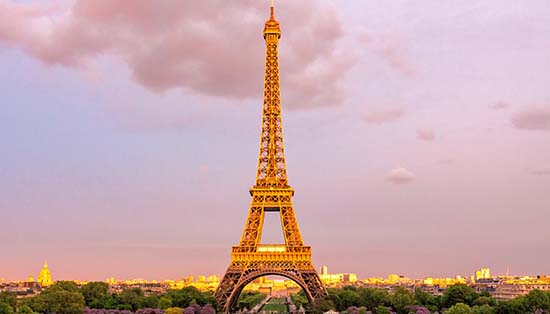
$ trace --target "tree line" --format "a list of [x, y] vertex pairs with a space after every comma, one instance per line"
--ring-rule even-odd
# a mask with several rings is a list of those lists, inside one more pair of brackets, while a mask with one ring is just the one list
[[533, 290], [528, 294], [509, 301], [497, 301], [486, 292], [478, 293], [471, 287], [463, 284], [457, 284], [446, 289], [442, 295], [436, 296], [419, 289], [410, 291], [402, 287], [395, 287], [391, 293], [384, 289], [360, 287], [347, 287], [340, 289], [329, 289], [327, 298], [317, 300], [312, 304], [308, 304], [303, 291], [290, 297], [298, 307], [302, 305], [312, 313], [323, 313], [333, 308], [341, 313], [354, 314], [364, 314], [368, 313], [379, 314], [432, 314], [436, 313], [453, 314], [550, 314], [550, 291]]
[[[440, 296], [435, 296], [419, 289], [412, 291], [397, 286], [391, 293], [384, 289], [361, 287], [347, 287], [339, 289], [328, 288], [329, 295], [325, 298], [317, 300], [310, 305], [303, 291], [290, 297], [298, 308], [302, 305], [309, 313], [320, 314], [332, 309], [346, 314], [479, 314], [550, 314], [550, 291], [533, 290], [528, 294], [509, 301], [497, 301], [487, 293], [478, 293], [468, 285], [459, 284], [450, 287]], [[72, 282], [62, 281], [54, 284], [33, 297], [18, 299], [12, 292], [0, 292], [0, 314], [34, 314], [38, 313], [49, 314], [215, 314], [217, 303], [211, 291], [202, 292], [192, 286], [177, 290], [169, 290], [165, 293], [147, 295], [139, 288], [127, 289], [118, 294], [109, 292], [109, 286], [102, 282], [92, 282], [80, 287]], [[239, 296], [238, 305], [239, 309], [251, 309], [267, 296], [258, 292], [244, 292]]]
[[67, 281], [60, 281], [45, 289], [39, 294], [35, 296], [18, 300], [15, 294], [8, 292], [0, 292], [0, 314], [33, 314], [37, 313], [58, 314], [157, 314], [214, 314], [217, 303], [211, 292], [202, 292], [191, 286], [176, 290], [169, 290], [165, 293], [157, 295], [153, 294], [146, 296], [141, 288], [132, 288], [124, 290], [118, 294], [109, 292], [109, 284], [102, 282], [91, 282], [80, 287], [73, 282]]

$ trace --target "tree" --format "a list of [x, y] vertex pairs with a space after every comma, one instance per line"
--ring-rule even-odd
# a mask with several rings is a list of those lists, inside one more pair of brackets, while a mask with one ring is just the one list
[[472, 309], [467, 304], [461, 303], [457, 303], [454, 305], [446, 311], [443, 313], [448, 314], [473, 314]]
[[216, 314], [216, 311], [212, 305], [208, 304], [201, 309], [200, 314]]
[[335, 305], [330, 299], [326, 298], [317, 298], [311, 305], [312, 312], [316, 314], [321, 314], [326, 312], [330, 310], [334, 310], [335, 309]]
[[388, 307], [380, 305], [381, 306], [377, 306], [374, 311], [375, 314], [392, 314], [392, 312]]
[[388, 292], [382, 289], [372, 288], [359, 288], [358, 292], [360, 299], [360, 305], [365, 306], [369, 309], [373, 309], [381, 305], [386, 306], [390, 304]]
[[56, 282], [50, 287], [46, 290], [56, 289], [71, 292], [80, 292], [80, 290], [78, 286], [75, 282], [69, 281], [59, 281], [57, 282]]
[[158, 303], [157, 307], [161, 309], [167, 309], [172, 307], [172, 301], [170, 298], [166, 297], [161, 297], [158, 302]]
[[[136, 311], [135, 310], [135, 314], [165, 314], [164, 311], [159, 309], [146, 308], [144, 309], [140, 309]], [[104, 313], [107, 314], [113, 314], [111, 313]], [[131, 312], [127, 314], [133, 314]], [[121, 314], [125, 314], [127, 313], [119, 313]], [[179, 313], [181, 314], [181, 312]]]
[[353, 306], [358, 306], [359, 304], [359, 300], [360, 300], [359, 296], [355, 291], [351, 290], [345, 289], [339, 295], [340, 302], [338, 310], [343, 311], [343, 310]]
[[0, 302], [3, 302], [14, 308], [17, 306], [17, 298], [15, 293], [7, 291], [3, 291], [1, 292], [0, 293]]
[[4, 302], [0, 302], [0, 314], [13, 314], [14, 312], [13, 308], [7, 303]]
[[475, 314], [494, 314], [496, 313], [494, 308], [491, 306], [487, 304], [482, 304], [484, 305], [477, 305], [472, 308], [472, 313]]
[[34, 298], [33, 310], [41, 313], [56, 314], [82, 314], [85, 304], [83, 295], [78, 290], [73, 292], [73, 287], [69, 285], [60, 284], [62, 285], [55, 285], [45, 290], [39, 295]]
[[414, 304], [414, 298], [411, 292], [406, 289], [402, 287], [397, 287], [392, 295], [390, 295], [390, 301], [393, 307], [397, 312], [401, 314], [405, 314], [408, 313], [406, 307]]
[[185, 308], [194, 303], [196, 303], [202, 306], [208, 304], [216, 305], [216, 300], [210, 292], [203, 292], [199, 291], [196, 287], [190, 286], [184, 288], [180, 290], [171, 290], [167, 292], [166, 297], [168, 297], [172, 300], [173, 306]]
[[500, 302], [496, 304], [495, 310], [497, 314], [523, 314], [528, 313], [525, 306], [524, 301], [523, 302], [524, 297], [518, 297], [514, 299], [506, 302]]
[[435, 299], [434, 295], [433, 295], [422, 290], [423, 289], [416, 288], [414, 291], [414, 298], [417, 304], [426, 306], [431, 305], [436, 305]]
[[537, 289], [529, 292], [524, 298], [524, 303], [528, 311], [533, 311], [539, 309], [546, 310], [550, 310], [550, 293], [546, 292]]
[[425, 307], [416, 305], [414, 306], [407, 306], [406, 309], [408, 314], [430, 314], [430, 311]]
[[119, 304], [123, 306], [123, 308], [121, 308], [119, 305], [119, 309], [129, 309], [135, 311], [140, 308], [140, 306], [142, 303], [143, 295], [143, 291], [139, 288], [133, 288], [131, 289], [127, 289], [125, 290], [118, 296]]
[[183, 313], [183, 309], [182, 308], [174, 307], [170, 307], [165, 310], [165, 314], [181, 314]]
[[[102, 282], [90, 282], [81, 287], [81, 292], [88, 307], [92, 307], [91, 304], [94, 303], [100, 306], [101, 300], [105, 300], [105, 299], [109, 294], [109, 284]], [[104, 308], [103, 306], [96, 308]]]
[[308, 300], [303, 290], [302, 289], [299, 293], [295, 294], [291, 294], [291, 298], [293, 303], [295, 304], [297, 308], [300, 308], [300, 306], [305, 306], [308, 302]]
[[33, 314], [35, 313], [29, 306], [25, 305], [20, 305], [17, 310], [17, 314]]
[[482, 305], [488, 305], [492, 306], [496, 305], [496, 300], [493, 298], [489, 296], [481, 296], [474, 300], [472, 304], [475, 305], [481, 306]]
[[474, 289], [464, 284], [458, 284], [452, 286], [445, 290], [443, 295], [442, 302], [444, 307], [450, 307], [458, 303], [462, 303], [468, 305], [472, 305], [472, 303], [478, 296]]
[[156, 295], [153, 294], [146, 297], [142, 298], [140, 307], [143, 308], [157, 308], [158, 306], [159, 301], [159, 297]]
[[183, 310], [183, 314], [197, 314], [195, 308], [191, 306], [188, 307]]

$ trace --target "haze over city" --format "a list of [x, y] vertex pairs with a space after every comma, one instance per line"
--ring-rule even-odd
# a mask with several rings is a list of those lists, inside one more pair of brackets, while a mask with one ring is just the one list
[[[280, 0], [277, 13], [284, 35], [279, 48], [287, 166], [290, 184], [296, 191], [293, 203], [305, 243], [312, 246], [315, 266], [327, 265], [336, 273], [352, 272], [363, 278], [396, 273], [414, 277], [465, 275], [481, 267], [490, 267], [494, 273], [547, 274], [550, 255], [549, 229], [550, 143], [550, 8], [546, 0], [533, 0], [527, 4], [509, 0], [462, 3], [395, 1], [346, 2], [308, 0], [300, 1]], [[133, 1], [129, 7], [116, 11], [111, 0], [48, 1], [0, 1], [0, 99], [0, 277], [22, 279], [37, 272], [46, 258], [56, 279], [102, 280], [109, 277], [158, 279], [177, 278], [190, 274], [223, 274], [230, 259], [230, 247], [238, 243], [250, 204], [249, 188], [254, 184], [258, 154], [265, 45], [261, 36], [267, 6], [261, 1]], [[263, 243], [282, 242], [276, 217], [267, 217]]]

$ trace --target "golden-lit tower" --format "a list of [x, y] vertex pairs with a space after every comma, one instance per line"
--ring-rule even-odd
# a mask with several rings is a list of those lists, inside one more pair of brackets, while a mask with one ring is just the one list
[[[235, 307], [239, 296], [244, 287], [255, 279], [266, 275], [279, 275], [293, 280], [303, 289], [310, 302], [327, 294], [311, 260], [311, 248], [303, 243], [291, 200], [295, 192], [288, 184], [283, 142], [282, 115], [280, 95], [278, 44], [281, 34], [279, 22], [275, 18], [273, 0], [271, 0], [271, 17], [266, 21], [263, 34], [266, 44], [266, 55], [262, 123], [256, 183], [250, 190], [252, 198], [251, 205], [239, 245], [233, 247], [231, 263], [215, 293], [220, 311], [228, 313]], [[260, 244], [265, 212], [279, 212], [285, 244]]]
[[47, 262], [45, 262], [43, 267], [39, 274], [38, 279], [38, 283], [43, 287], [47, 287], [53, 284], [50, 271], [48, 268]]

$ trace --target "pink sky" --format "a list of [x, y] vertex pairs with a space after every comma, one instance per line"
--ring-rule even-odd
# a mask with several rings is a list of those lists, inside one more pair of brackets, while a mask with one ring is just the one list
[[[471, 274], [476, 268], [491, 267], [494, 273], [550, 274], [550, 211], [550, 11], [547, 0], [535, 0], [520, 4], [511, 0], [446, 3], [439, 1], [357, 1], [279, 0], [276, 13], [283, 30], [280, 53], [286, 153], [290, 184], [296, 189], [294, 204], [305, 242], [313, 247], [315, 264], [336, 272], [356, 272], [361, 278], [396, 273], [414, 277]], [[249, 205], [248, 188], [254, 183], [260, 124], [264, 46], [261, 30], [268, 13], [267, 0], [147, 1], [116, 2], [104, 0], [48, 1], [0, 1], [0, 83], [2, 98], [0, 105], [0, 263], [0, 278], [21, 279], [37, 274], [46, 258], [55, 279], [178, 278], [188, 274], [223, 274], [229, 262], [230, 246], [238, 243]], [[264, 240], [280, 239], [272, 219]]]

